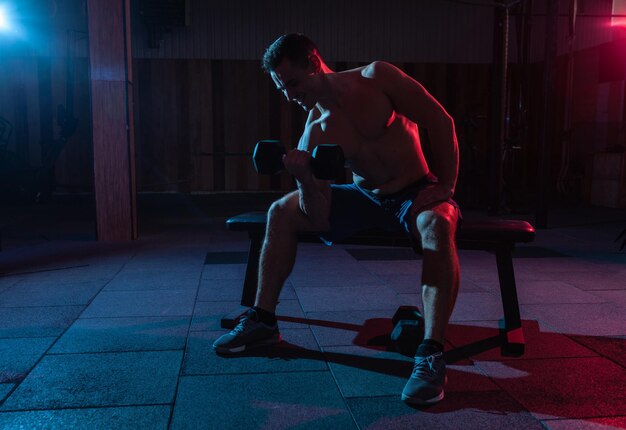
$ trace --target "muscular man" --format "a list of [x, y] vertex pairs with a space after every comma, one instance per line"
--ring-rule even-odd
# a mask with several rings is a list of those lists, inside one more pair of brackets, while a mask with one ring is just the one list
[[[258, 290], [254, 307], [249, 310], [234, 330], [216, 340], [213, 346], [217, 353], [236, 353], [252, 347], [279, 342], [281, 338], [276, 321], [275, 310], [281, 288], [294, 266], [298, 234], [302, 232], [319, 232], [322, 239], [328, 244], [367, 228], [402, 228], [423, 250], [422, 294], [424, 310], [425, 338], [417, 350], [413, 371], [402, 393], [402, 399], [412, 404], [427, 404], [439, 401], [444, 397], [445, 365], [443, 354], [444, 333], [456, 298], [459, 281], [459, 267], [454, 240], [459, 208], [452, 199], [458, 174], [458, 148], [453, 120], [439, 103], [417, 82], [389, 63], [377, 61], [363, 67], [335, 73], [325, 64], [313, 42], [302, 34], [288, 34], [277, 39], [264, 53], [263, 66], [287, 100], [296, 102], [309, 114], [297, 148], [288, 152], [284, 158], [285, 169], [296, 178], [298, 188], [272, 204], [269, 210], [267, 228], [261, 254]], [[337, 185], [314, 178], [310, 169], [311, 150], [320, 143], [335, 143], [340, 145], [353, 172], [353, 184]], [[432, 147], [432, 171], [423, 156], [417, 126], [428, 129]]]

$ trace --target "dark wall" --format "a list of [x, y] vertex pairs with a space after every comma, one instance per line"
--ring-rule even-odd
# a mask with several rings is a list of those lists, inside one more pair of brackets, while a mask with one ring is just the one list
[[[274, 178], [259, 177], [253, 170], [249, 154], [258, 139], [275, 138], [293, 146], [306, 119], [300, 109], [285, 102], [255, 60], [210, 60], [138, 59], [134, 61], [136, 142], [139, 191], [232, 191], [287, 190], [294, 184], [287, 175]], [[622, 126], [624, 79], [601, 82], [599, 65], [602, 48], [581, 51], [576, 54], [570, 114], [570, 132], [564, 137], [564, 102], [566, 95], [563, 79], [559, 80], [557, 95], [559, 108], [554, 126], [553, 187], [556, 192], [559, 180], [573, 200], [590, 201], [594, 169], [590, 163], [595, 153], [602, 153], [619, 143]], [[437, 64], [395, 63], [426, 87], [455, 118], [461, 153], [459, 198], [478, 207], [486, 203], [486, 196], [480, 190], [487, 189], [490, 66], [477, 64]], [[14, 133], [9, 147], [27, 153], [32, 166], [41, 165], [42, 122], [52, 122], [52, 137], [58, 137], [57, 105], [66, 103], [66, 60], [59, 58], [45, 60], [30, 58], [12, 62], [12, 73], [5, 76], [14, 82], [11, 98], [5, 99], [0, 114], [24, 129]], [[87, 60], [81, 58], [73, 63], [75, 81], [74, 103], [78, 126], [76, 133], [69, 139], [56, 164], [56, 178], [62, 192], [90, 191], [94, 182], [91, 140]], [[505, 160], [505, 178], [515, 206], [532, 205], [532, 194], [536, 188], [538, 121], [541, 103], [542, 64], [532, 66], [525, 139]], [[511, 106], [514, 106], [520, 70], [513, 66], [511, 70]], [[362, 63], [336, 62], [330, 64], [339, 70], [358, 66]], [[565, 75], [565, 56], [558, 61], [558, 76]], [[50, 80], [49, 101], [44, 96], [45, 78]], [[563, 159], [563, 145], [569, 145], [567, 160]], [[511, 129], [509, 137], [518, 137], [519, 130]], [[20, 109], [28, 113], [16, 122]], [[514, 122], [519, 112], [510, 111]]]
[[[291, 147], [295, 146], [306, 118], [303, 111], [294, 105], [288, 104], [276, 90], [270, 78], [260, 70], [260, 61], [236, 60], [155, 60], [142, 59], [135, 62], [137, 151], [140, 162], [139, 176], [142, 189], [149, 190], [217, 191], [289, 189], [294, 185], [287, 174], [275, 179], [258, 176], [253, 170], [250, 154], [256, 141], [269, 138], [279, 139]], [[479, 163], [485, 146], [486, 122], [479, 120], [478, 127], [466, 133], [467, 123], [472, 117], [483, 117], [487, 115], [487, 96], [489, 81], [489, 66], [398, 63], [409, 74], [420, 81], [431, 93], [437, 97], [457, 120], [457, 126], [461, 145], [467, 145], [468, 138]], [[360, 64], [343, 62], [331, 64], [339, 70], [355, 67]]]
[[[259, 67], [260, 54], [267, 43], [284, 31], [306, 31], [316, 39], [336, 70], [352, 68], [374, 59], [391, 60], [416, 79], [438, 98], [455, 119], [462, 157], [459, 198], [477, 206], [485, 205], [490, 144], [488, 140], [491, 67], [492, 10], [454, 3], [399, 1], [388, 7], [382, 2], [345, 1], [335, 14], [325, 14], [336, 2], [296, 2], [277, 0], [265, 3], [248, 1], [211, 2], [190, 0], [191, 21], [188, 27], [173, 27], [162, 35], [156, 48], [148, 47], [145, 22], [135, 21], [133, 34], [136, 141], [139, 189], [147, 191], [206, 191], [287, 190], [293, 185], [290, 177], [262, 178], [254, 173], [248, 155], [257, 139], [278, 138], [290, 145], [296, 141], [305, 119], [302, 112], [284, 102]], [[598, 177], [607, 150], [619, 149], [624, 136], [624, 64], [620, 63], [626, 49], [618, 31], [600, 25], [601, 18], [578, 18], [572, 89], [567, 91], [566, 16], [559, 19], [560, 56], [557, 65], [557, 113], [553, 131], [552, 184], [536, 184], [536, 175], [541, 105], [542, 62], [534, 61], [527, 76], [517, 65], [515, 19], [512, 15], [508, 137], [513, 143], [506, 155], [504, 175], [512, 206], [532, 205], [532, 195], [538, 186], [548, 186], [576, 201], [593, 201], [593, 191], [617, 187], [617, 193], [624, 193], [613, 169], [610, 178]], [[80, 36], [84, 26], [71, 24], [71, 16], [84, 19], [83, 9], [61, 12], [73, 2], [62, 2], [59, 11], [66, 21], [52, 26], [64, 35], [50, 41], [47, 52], [0, 50], [0, 114], [16, 127], [7, 147], [33, 166], [41, 166], [43, 147], [59, 135], [57, 105], [66, 105], [68, 66], [73, 72], [75, 113], [79, 128], [66, 144], [54, 168], [60, 191], [91, 191], [93, 176], [87, 59], [80, 55], [86, 43]], [[538, 15], [533, 22], [533, 39], [542, 39], [544, 17]], [[526, 76], [523, 121], [517, 107], [522, 77]], [[595, 10], [585, 1], [586, 14], [605, 13], [611, 2], [599, 2]], [[534, 42], [535, 61], [542, 57], [536, 48], [540, 40]], [[78, 29], [73, 33], [64, 32], [69, 26]]]
[[[0, 70], [0, 115], [13, 126], [14, 130], [10, 138], [3, 147], [0, 170], [7, 171], [19, 167], [21, 171], [18, 178], [14, 176], [2, 178], [7, 186], [16, 186], [20, 182], [29, 182], [31, 186], [37, 175], [48, 176], [47, 172], [42, 172], [42, 167], [49, 166], [56, 181], [64, 189], [75, 192], [91, 191], [93, 186], [93, 154], [91, 136], [91, 122], [88, 62], [86, 58], [73, 59], [54, 57], [13, 57], [4, 61]], [[65, 142], [61, 137], [63, 130], [64, 114], [73, 103], [72, 117], [76, 119], [76, 129]], [[68, 97], [72, 100], [68, 104]]]

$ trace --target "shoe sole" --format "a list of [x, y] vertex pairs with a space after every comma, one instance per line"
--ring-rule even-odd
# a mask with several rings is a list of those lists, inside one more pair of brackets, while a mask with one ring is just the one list
[[216, 347], [212, 348], [218, 353], [227, 355], [240, 353], [251, 349], [255, 349], [260, 347], [273, 345], [281, 342], [283, 337], [279, 334], [279, 336], [252, 343], [243, 345], [239, 347], [232, 348]]
[[443, 400], [444, 396], [444, 392], [442, 389], [442, 391], [439, 395], [434, 397], [430, 399], [424, 400], [410, 397], [403, 394], [402, 395], [401, 397], [404, 402], [414, 405], [420, 405], [420, 406], [433, 404]]
[[[430, 399], [424, 400], [408, 396], [402, 393], [401, 397], [402, 401], [414, 405], [422, 406], [426, 405], [430, 405], [438, 402], [443, 400], [445, 394], [443, 388], [440, 394]], [[444, 382], [444, 385], [446, 385], [448, 381], [448, 378], [446, 374]]]

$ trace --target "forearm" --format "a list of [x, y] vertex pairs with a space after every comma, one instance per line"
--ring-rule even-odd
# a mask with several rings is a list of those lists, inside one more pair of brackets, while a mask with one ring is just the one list
[[315, 227], [320, 231], [328, 230], [329, 224], [328, 226], [330, 211], [330, 189], [328, 188], [327, 192], [323, 192], [319, 184], [314, 182], [308, 183], [304, 183], [297, 181], [300, 197], [300, 208], [311, 221]]
[[433, 166], [432, 171], [439, 179], [439, 183], [447, 186], [454, 192], [458, 175], [459, 163], [459, 153], [458, 144], [455, 131], [454, 121], [447, 115], [436, 124], [428, 129], [429, 136], [431, 144], [431, 149], [433, 160]]

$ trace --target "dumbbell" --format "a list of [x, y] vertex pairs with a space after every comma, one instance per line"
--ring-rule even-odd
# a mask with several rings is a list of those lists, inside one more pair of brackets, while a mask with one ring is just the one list
[[419, 309], [415, 306], [400, 306], [395, 313], [392, 319], [392, 323], [394, 327], [390, 337], [391, 342], [395, 349], [403, 355], [412, 357], [415, 355], [417, 348], [423, 339], [424, 335], [424, 322], [423, 317]]
[[[339, 145], [319, 144], [312, 152], [311, 166], [314, 176], [319, 179], [330, 180], [343, 176], [344, 172], [345, 159], [342, 148]], [[278, 140], [261, 140], [256, 144], [253, 154], [253, 163], [256, 171], [260, 174], [274, 175], [284, 170], [282, 157], [286, 152], [285, 148]]]

